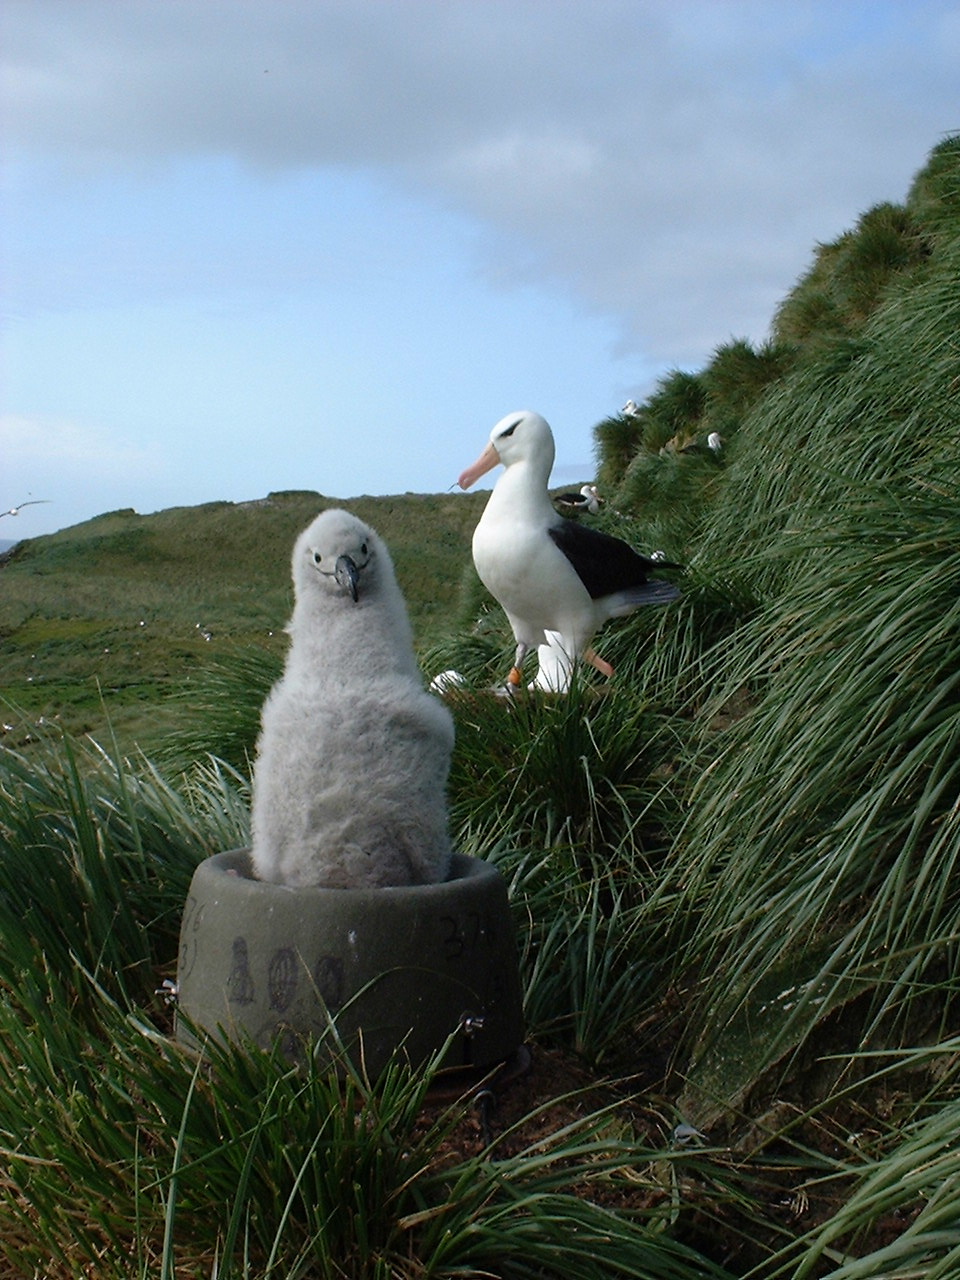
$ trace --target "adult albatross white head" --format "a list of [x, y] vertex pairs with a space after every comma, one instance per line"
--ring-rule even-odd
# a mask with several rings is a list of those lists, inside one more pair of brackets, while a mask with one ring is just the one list
[[551, 687], [566, 687], [573, 662], [580, 657], [608, 677], [613, 669], [589, 646], [594, 635], [609, 618], [623, 616], [644, 604], [665, 604], [680, 595], [672, 583], [651, 580], [651, 573], [664, 565], [641, 555], [623, 541], [561, 516], [554, 509], [547, 486], [555, 454], [553, 435], [546, 419], [532, 411], [520, 411], [506, 415], [493, 429], [486, 450], [459, 476], [458, 485], [466, 490], [499, 463], [504, 467], [473, 535], [473, 557], [478, 576], [507, 614], [516, 642], [515, 662], [508, 681], [514, 689], [522, 682], [522, 662], [530, 647], [547, 646], [553, 657]]

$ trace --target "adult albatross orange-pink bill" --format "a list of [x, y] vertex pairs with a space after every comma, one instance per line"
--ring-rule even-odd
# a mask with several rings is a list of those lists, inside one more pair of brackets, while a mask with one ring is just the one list
[[473, 535], [473, 560], [480, 579], [505, 611], [516, 641], [515, 663], [508, 680], [514, 689], [522, 683], [522, 664], [528, 649], [552, 642], [566, 654], [569, 665], [581, 657], [607, 677], [613, 669], [589, 646], [593, 636], [608, 619], [626, 615], [642, 605], [668, 603], [681, 593], [672, 583], [652, 580], [649, 575], [664, 564], [644, 557], [623, 541], [557, 515], [547, 488], [555, 453], [553, 434], [545, 418], [529, 410], [507, 414], [493, 429], [486, 450], [459, 476], [458, 485], [466, 490], [499, 463], [504, 466]]

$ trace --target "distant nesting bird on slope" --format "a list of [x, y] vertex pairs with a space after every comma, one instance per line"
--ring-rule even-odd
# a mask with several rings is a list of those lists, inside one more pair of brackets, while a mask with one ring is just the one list
[[626, 415], [631, 416], [635, 416], [640, 412], [639, 407], [635, 401], [631, 399], [629, 399], [622, 408], [621, 412]]
[[431, 883], [447, 878], [451, 853], [445, 792], [455, 734], [449, 708], [424, 690], [413, 647], [412, 631], [388, 550], [374, 530], [346, 511], [334, 509], [323, 512], [296, 540], [292, 564], [296, 603], [288, 629], [292, 639], [283, 674], [265, 702], [252, 785], [252, 863], [258, 878], [291, 886], [370, 887]]
[[[473, 535], [473, 558], [479, 577], [505, 611], [517, 643], [514, 666], [508, 679], [512, 688], [521, 685], [523, 659], [531, 647], [548, 645], [555, 670], [553, 687], [566, 688], [572, 663], [580, 657], [608, 677], [613, 668], [589, 646], [594, 634], [609, 618], [623, 616], [644, 604], [666, 604], [680, 594], [670, 582], [650, 581], [649, 574], [664, 565], [641, 555], [623, 541], [556, 514], [546, 487], [556, 451], [549, 424], [535, 412], [519, 411], [505, 416], [493, 429], [488, 446], [474, 464], [460, 475], [458, 485], [465, 490], [500, 462], [505, 465]], [[565, 661], [558, 662], [558, 650]]]
[[[705, 443], [698, 439], [692, 441], [675, 450], [680, 454], [685, 455], [693, 455], [718, 457], [723, 447], [723, 440], [718, 432], [714, 431], [707, 436]], [[669, 442], [660, 452], [663, 454], [671, 451], [671, 446]]]
[[584, 484], [578, 493], [567, 492], [554, 496], [553, 501], [559, 510], [574, 512], [587, 511], [591, 514], [596, 514], [603, 500], [600, 496], [597, 486], [593, 484]]

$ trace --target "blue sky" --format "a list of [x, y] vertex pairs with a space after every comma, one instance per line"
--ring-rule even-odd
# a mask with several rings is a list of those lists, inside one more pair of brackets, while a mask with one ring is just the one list
[[31, 497], [49, 500], [0, 521], [0, 538], [46, 533], [122, 506], [143, 512], [222, 499], [241, 501], [286, 488], [316, 489], [331, 497], [444, 490], [479, 452], [494, 422], [517, 407], [543, 412], [557, 434], [557, 484], [593, 475], [593, 426], [630, 398], [641, 399], [668, 368], [699, 368], [731, 336], [764, 340], [774, 308], [809, 263], [816, 242], [833, 239], [878, 201], [902, 199], [932, 145], [960, 127], [960, 4], [672, 0], [150, 0], [5, 0], [0, 20], [2, 55], [0, 511]]

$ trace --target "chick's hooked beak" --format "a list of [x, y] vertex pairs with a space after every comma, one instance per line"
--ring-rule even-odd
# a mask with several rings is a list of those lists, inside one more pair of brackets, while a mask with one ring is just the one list
[[354, 602], [358, 602], [359, 570], [354, 560], [348, 555], [342, 555], [337, 559], [335, 567], [335, 580], [343, 588], [349, 591]]

